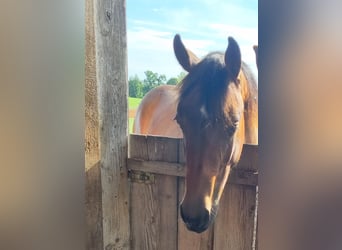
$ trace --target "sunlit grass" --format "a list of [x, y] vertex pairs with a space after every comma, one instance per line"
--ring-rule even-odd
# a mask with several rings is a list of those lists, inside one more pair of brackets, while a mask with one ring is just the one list
[[138, 108], [139, 105], [142, 99], [141, 98], [137, 98], [129, 97], [129, 109], [134, 109]]
[[[138, 98], [129, 97], [129, 109], [132, 110], [137, 109], [141, 101], [141, 100], [142, 99]], [[129, 133], [132, 133], [134, 120], [134, 117], [129, 117]]]

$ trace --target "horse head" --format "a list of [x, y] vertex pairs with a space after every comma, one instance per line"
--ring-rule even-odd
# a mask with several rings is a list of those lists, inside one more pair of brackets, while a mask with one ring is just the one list
[[174, 52], [179, 63], [188, 73], [180, 85], [176, 119], [183, 132], [186, 158], [186, 190], [180, 206], [181, 216], [188, 229], [199, 233], [206, 230], [216, 217], [219, 202], [231, 169], [238, 163], [245, 140], [245, 101], [248, 97], [247, 80], [241, 70], [242, 65], [240, 49], [238, 44], [232, 37], [228, 37], [228, 46], [225, 53], [215, 52], [209, 54], [201, 60], [193, 53], [184, 46], [179, 35], [174, 37]]

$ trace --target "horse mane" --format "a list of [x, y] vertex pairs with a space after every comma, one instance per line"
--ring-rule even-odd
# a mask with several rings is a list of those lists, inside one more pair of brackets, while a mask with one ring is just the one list
[[[226, 95], [226, 91], [228, 86], [227, 81], [227, 75], [228, 73], [224, 61], [224, 52], [212, 52], [203, 58], [193, 69], [191, 75], [189, 74], [177, 85], [179, 89], [179, 102], [195, 88], [200, 88], [201, 99], [206, 107], [209, 113], [216, 117], [220, 116], [222, 114], [214, 114], [214, 111], [217, 111], [217, 105], [221, 105], [224, 101]], [[257, 84], [253, 73], [249, 66], [244, 62], [242, 62], [241, 68], [250, 86], [247, 86], [248, 90], [252, 92], [250, 97], [246, 98], [252, 98], [257, 92]]]
[[227, 74], [225, 67], [224, 60], [224, 53], [220, 52], [212, 52], [202, 59], [193, 69], [191, 73], [187, 75], [179, 85], [179, 101], [181, 102], [183, 98], [189, 94], [193, 89], [198, 88], [200, 89], [199, 94], [201, 95], [201, 99], [209, 112], [215, 110], [212, 105], [219, 100], [222, 100], [224, 96], [225, 90], [227, 88], [227, 84], [224, 85]]
[[258, 87], [256, 79], [254, 74], [251, 69], [246, 63], [242, 61], [241, 69], [245, 76], [249, 85], [248, 88], [250, 95], [248, 98], [258, 98], [258, 94], [257, 96], [258, 91]]

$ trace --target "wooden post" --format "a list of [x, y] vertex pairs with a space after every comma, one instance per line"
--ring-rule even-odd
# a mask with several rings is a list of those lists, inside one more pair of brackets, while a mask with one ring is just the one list
[[98, 91], [99, 113], [99, 132], [102, 199], [103, 248], [107, 250], [110, 249], [130, 249], [129, 205], [129, 194], [127, 174], [128, 134], [128, 113], [127, 96], [128, 92], [127, 83], [127, 56], [126, 33], [126, 4], [125, 0], [95, 0], [94, 10], [96, 54], [96, 70]]
[[98, 128], [98, 103], [96, 77], [95, 41], [94, 26], [94, 0], [86, 0], [86, 57], [85, 70], [86, 74], [85, 89], [85, 166], [86, 174], [85, 191], [86, 195], [85, 199], [86, 225], [86, 250], [94, 250], [103, 249], [102, 221], [101, 182], [99, 158]]
[[[177, 215], [178, 211], [177, 202], [177, 177], [163, 174], [153, 174], [154, 177], [151, 183], [138, 182], [132, 178], [131, 195], [131, 226], [132, 244], [131, 249], [136, 250], [177, 250]], [[133, 157], [146, 160], [163, 161], [176, 163], [178, 160], [178, 139], [174, 139], [162, 137], [140, 136], [131, 135], [130, 152], [130, 156]]]
[[[214, 250], [229, 249], [252, 249], [253, 244], [256, 203], [256, 186], [239, 185], [232, 183], [228, 179], [228, 185], [226, 185], [225, 190], [221, 199], [219, 211], [214, 226]], [[257, 171], [257, 162], [258, 156], [254, 145], [244, 145], [244, 153], [247, 157], [241, 157], [237, 168], [243, 170]]]

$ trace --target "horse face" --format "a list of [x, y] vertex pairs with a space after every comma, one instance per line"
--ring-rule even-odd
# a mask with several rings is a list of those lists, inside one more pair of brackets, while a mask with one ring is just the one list
[[238, 78], [241, 65], [241, 55], [238, 45], [231, 37], [225, 54], [217, 53], [210, 54], [201, 61], [192, 53], [186, 49], [177, 35], [174, 40], [174, 47], [176, 56], [179, 62], [188, 73], [182, 82], [176, 119], [182, 130], [184, 137], [187, 169], [186, 178], [186, 189], [180, 209], [182, 218], [188, 229], [199, 233], [205, 231], [213, 221], [217, 213], [220, 198], [228, 178], [231, 167], [238, 162], [242, 150], [244, 135], [244, 121], [243, 117], [244, 105], [241, 85]]

